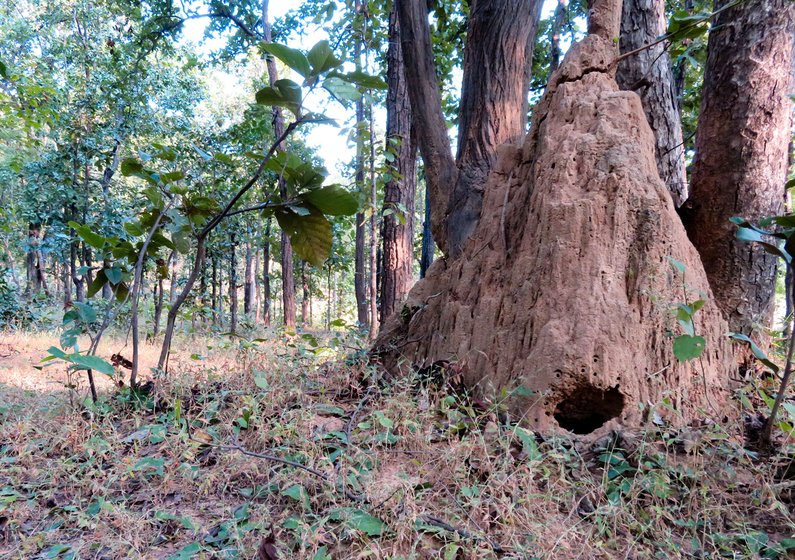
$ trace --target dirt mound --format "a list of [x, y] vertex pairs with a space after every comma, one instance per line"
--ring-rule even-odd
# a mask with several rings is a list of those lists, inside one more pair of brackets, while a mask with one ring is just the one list
[[[588, 433], [616, 422], [635, 425], [666, 413], [680, 422], [707, 416], [720, 420], [727, 414], [728, 380], [734, 365], [725, 323], [712, 298], [698, 254], [689, 241], [655, 164], [653, 136], [636, 93], [619, 90], [614, 78], [615, 44], [593, 34], [571, 49], [535, 111], [533, 125], [522, 147], [504, 146], [486, 186], [481, 221], [459, 259], [438, 261], [410, 293], [403, 310], [386, 323], [373, 349], [389, 370], [449, 361], [479, 395], [498, 400], [507, 390], [509, 409], [537, 430], [560, 426], [574, 433]], [[674, 358], [672, 334], [681, 334], [671, 308], [700, 299], [707, 302], [695, 315], [695, 332], [707, 341], [702, 359], [681, 363]], [[684, 265], [685, 277], [671, 265], [671, 258]]]

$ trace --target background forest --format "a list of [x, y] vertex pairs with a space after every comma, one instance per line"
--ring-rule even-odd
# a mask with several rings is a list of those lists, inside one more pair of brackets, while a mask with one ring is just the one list
[[[601, 35], [600, 3], [582, 0], [242, 1], [10, 0], [0, 9], [0, 556], [14, 558], [783, 558], [795, 551], [795, 405], [786, 392], [793, 356], [790, 256], [795, 225], [789, 206], [795, 5], [788, 0], [625, 0], [611, 5], [620, 33]], [[629, 246], [627, 285], [649, 276], [642, 253], [663, 264], [667, 287], [642, 292], [662, 313], [643, 308], [643, 332], [622, 307], [583, 328], [594, 317], [573, 303], [564, 311], [586, 346], [591, 332], [631, 340], [624, 369], [636, 367], [638, 381], [600, 377], [598, 362], [622, 362], [622, 355], [587, 347], [589, 383], [567, 359], [581, 351], [577, 341], [543, 357], [554, 388], [528, 383], [524, 364], [499, 336], [544, 344], [534, 315], [503, 311], [514, 289], [513, 309], [532, 308], [525, 284], [544, 284], [546, 299], [578, 300], [554, 291], [554, 259], [522, 260], [523, 227], [544, 211], [495, 184], [544, 186], [544, 176], [524, 177], [551, 147], [555, 131], [575, 139], [581, 114], [564, 120], [566, 89], [602, 71], [597, 40], [564, 57], [590, 33], [617, 47], [616, 89], [636, 92], [651, 133], [618, 130], [613, 141], [649, 145], [653, 177], [630, 180], [661, 185], [668, 210], [634, 206], [629, 243], [609, 216], [599, 226], [608, 245]], [[588, 268], [585, 242], [562, 260]], [[725, 398], [741, 411], [718, 414], [712, 400]], [[556, 215], [580, 235], [577, 212]], [[772, 78], [760, 81], [752, 68], [760, 59]], [[586, 161], [591, 147], [581, 138], [574, 152]], [[643, 168], [643, 152], [628, 166]], [[581, 308], [598, 308], [583, 294]]]

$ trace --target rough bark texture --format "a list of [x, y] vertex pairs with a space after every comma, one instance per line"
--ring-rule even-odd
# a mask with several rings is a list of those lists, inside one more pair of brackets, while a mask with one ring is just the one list
[[[636, 93], [620, 91], [610, 71], [615, 58], [614, 42], [592, 35], [571, 48], [534, 113], [534, 124], [522, 147], [504, 145], [486, 186], [481, 220], [459, 259], [440, 259], [410, 293], [406, 305], [387, 322], [374, 348], [386, 367], [395, 372], [403, 365], [448, 366], [482, 397], [496, 399], [507, 389], [509, 409], [537, 430], [561, 426], [575, 433], [602, 432], [617, 423], [637, 425], [651, 418], [650, 408], [668, 398], [676, 412], [669, 416], [673, 423], [704, 417], [723, 418], [728, 397], [727, 384], [734, 362], [725, 334], [726, 325], [712, 299], [698, 254], [688, 239], [656, 167], [653, 136]], [[702, 360], [680, 363], [675, 360], [668, 331], [677, 329], [670, 307], [684, 300], [683, 279], [668, 262], [668, 256], [685, 263], [689, 301], [705, 295], [707, 303], [695, 316], [696, 332], [707, 340]]]
[[[666, 184], [677, 208], [687, 199], [687, 182], [684, 150], [679, 110], [675, 92], [671, 61], [663, 42], [652, 47], [636, 53], [619, 63], [616, 78], [621, 89], [634, 91], [640, 95], [646, 117], [655, 136], [657, 165], [660, 176]], [[665, 0], [624, 0], [621, 25], [620, 48], [622, 53], [636, 50], [654, 42], [666, 32]]]
[[[776, 258], [764, 252], [758, 245], [740, 242], [735, 237], [736, 228], [728, 219], [737, 215], [751, 220], [782, 213], [791, 115], [790, 89], [795, 31], [795, 4], [787, 0], [749, 0], [720, 13], [709, 36], [708, 56], [698, 128], [688, 213], [685, 220], [689, 235], [701, 255], [716, 300], [728, 319], [730, 329], [748, 334], [759, 324], [768, 324], [772, 314], [775, 286]], [[723, 6], [726, 2], [718, 1], [715, 8]]]
[[236, 246], [236, 234], [231, 234], [229, 270], [229, 294], [230, 316], [230, 331], [232, 334], [236, 333], [238, 324], [238, 296], [237, 273]]
[[409, 95], [416, 118], [418, 142], [424, 163], [431, 204], [431, 227], [436, 241], [443, 253], [454, 256], [460, 254], [466, 240], [474, 229], [480, 215], [485, 181], [494, 162], [497, 148], [505, 142], [519, 141], [524, 136], [527, 111], [527, 93], [529, 85], [534, 41], [541, 9], [542, 0], [475, 0], [471, 1], [465, 53], [457, 153], [455, 161], [451, 155], [430, 41], [430, 31], [424, 0], [400, 0], [396, 2], [401, 28], [401, 39], [405, 60]]
[[271, 280], [270, 271], [271, 249], [271, 238], [272, 218], [268, 217], [265, 232], [265, 238], [263, 250], [263, 260], [262, 264], [263, 270], [262, 292], [263, 310], [263, 324], [269, 327], [271, 320]]
[[389, 45], [387, 53], [387, 101], [386, 148], [395, 157], [390, 167], [391, 180], [385, 185], [384, 210], [390, 210], [383, 217], [383, 273], [380, 303], [382, 321], [391, 315], [408, 292], [413, 282], [413, 241], [416, 186], [416, 149], [411, 128], [411, 107], [408, 95], [400, 36], [400, 28], [396, 10], [392, 9], [389, 19]]
[[457, 256], [479, 220], [485, 183], [495, 159], [497, 148], [507, 142], [520, 142], [525, 135], [528, 110], [527, 97], [531, 74], [534, 42], [542, 4], [542, 0], [473, 0], [471, 4], [465, 52], [457, 154], [458, 177], [448, 203], [446, 226], [447, 245], [451, 255]]
[[424, 202], [424, 219], [422, 233], [422, 240], [420, 266], [420, 278], [424, 278], [427, 272], [434, 260], [435, 244], [430, 226], [431, 215], [430, 210], [430, 203], [429, 192], [426, 184]]
[[418, 142], [422, 156], [426, 175], [426, 187], [429, 191], [431, 215], [431, 229], [438, 245], [443, 252], [447, 253], [446, 229], [445, 222], [448, 203], [457, 177], [457, 173], [442, 107], [433, 54], [425, 0], [395, 0], [401, 31], [401, 40], [410, 101], [415, 120], [423, 125], [416, 128]]

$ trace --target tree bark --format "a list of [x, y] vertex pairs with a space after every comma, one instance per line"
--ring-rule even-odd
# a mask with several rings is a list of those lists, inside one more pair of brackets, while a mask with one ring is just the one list
[[464, 61], [462, 93], [459, 115], [458, 146], [456, 160], [458, 171], [455, 187], [448, 202], [446, 226], [447, 245], [452, 255], [458, 255], [479, 220], [485, 183], [496, 157], [497, 148], [506, 143], [518, 143], [525, 135], [528, 110], [527, 97], [531, 75], [534, 43], [543, 0], [473, 0], [471, 5]]
[[253, 303], [255, 299], [255, 283], [253, 259], [253, 253], [250, 241], [246, 241], [245, 259], [244, 286], [244, 314], [247, 318], [251, 315], [253, 308]]
[[229, 287], [230, 322], [230, 332], [236, 335], [238, 323], [238, 304], [236, 247], [236, 234], [232, 233], [230, 239], [231, 243], [230, 250]]
[[431, 224], [435, 240], [444, 254], [458, 256], [479, 219], [485, 180], [495, 160], [497, 147], [508, 142], [516, 142], [524, 136], [527, 112], [527, 99], [534, 41], [541, 9], [542, 0], [472, 0], [465, 53], [457, 153], [456, 160], [452, 158], [431, 49], [430, 31], [424, 2], [417, 0], [400, 0], [396, 3], [399, 14], [408, 88], [412, 108], [418, 122], [423, 124], [417, 127], [418, 141], [425, 166], [431, 202]]
[[412, 284], [414, 216], [416, 188], [416, 150], [411, 127], [411, 107], [407, 90], [400, 36], [400, 29], [396, 11], [394, 6], [389, 17], [389, 45], [387, 53], [387, 81], [388, 87], [386, 103], [387, 114], [385, 150], [394, 156], [389, 171], [391, 180], [385, 184], [383, 228], [383, 272], [380, 297], [381, 317], [385, 319], [394, 312], [398, 304], [408, 292]]
[[306, 272], [306, 265], [305, 261], [301, 261], [301, 272], [302, 294], [301, 310], [302, 326], [305, 329], [310, 326], [309, 313], [309, 287]]
[[268, 327], [271, 322], [271, 280], [270, 271], [271, 249], [271, 238], [272, 218], [268, 217], [266, 225], [264, 246], [263, 249], [263, 261], [262, 265], [263, 269], [262, 295], [263, 303], [263, 324]]
[[420, 278], [425, 278], [427, 272], [434, 260], [435, 244], [432, 231], [430, 225], [431, 216], [430, 205], [429, 191], [426, 183], [424, 201], [424, 217], [422, 235], [421, 257], [420, 266]]
[[[296, 323], [295, 287], [293, 265], [293, 253], [289, 237], [286, 233], [282, 232], [281, 239], [282, 296], [284, 315], [284, 325], [288, 328], [294, 328]], [[281, 138], [285, 131], [285, 127], [283, 113], [281, 107], [273, 106], [273, 121], [274, 137], [277, 139]], [[265, 43], [272, 43], [271, 27], [269, 22], [268, 11], [269, 0], [263, 0], [262, 10], [263, 35]], [[269, 80], [271, 87], [279, 79], [275, 60], [272, 56], [268, 56], [267, 65]], [[278, 182], [280, 195], [283, 200], [287, 198], [287, 184], [281, 175]], [[276, 150], [284, 152], [284, 147], [281, 142]]]
[[[727, 317], [731, 330], [749, 335], [759, 325], [764, 326], [770, 323], [774, 300], [777, 258], [765, 252], [759, 245], [737, 241], [735, 234], [736, 228], [728, 219], [737, 215], [752, 220], [782, 213], [791, 115], [790, 89], [793, 65], [793, 38], [795, 34], [795, 4], [787, 0], [748, 0], [721, 12], [713, 23], [708, 43], [708, 55], [696, 141], [689, 211], [685, 218], [689, 236], [700, 254], [718, 304]], [[715, 5], [716, 10], [726, 4], [726, 0], [718, 0]]]
[[[618, 66], [616, 79], [621, 89], [634, 91], [640, 95], [645, 114], [655, 136], [657, 165], [661, 177], [668, 187], [677, 208], [687, 199], [687, 182], [682, 131], [670, 57], [662, 42], [652, 47], [645, 49], [621, 61]], [[667, 29], [664, 0], [624, 0], [621, 25], [620, 52], [630, 52], [655, 42]]]

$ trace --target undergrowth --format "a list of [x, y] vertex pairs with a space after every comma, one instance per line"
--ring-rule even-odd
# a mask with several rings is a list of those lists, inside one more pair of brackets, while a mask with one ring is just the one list
[[318, 351], [311, 339], [288, 347], [242, 344], [226, 367], [211, 367], [158, 382], [154, 393], [133, 395], [127, 390], [106, 393], [97, 408], [78, 408], [62, 393], [38, 401], [33, 393], [12, 396], [9, 388], [0, 387], [0, 558], [263, 558], [337, 559], [358, 558], [562, 558], [784, 558], [795, 549], [795, 468], [790, 447], [763, 459], [745, 448], [741, 426], [707, 425], [676, 430], [664, 427], [642, 432], [614, 432], [594, 442], [563, 433], [540, 435], [503, 421], [498, 405], [484, 410], [459, 395], [409, 379], [385, 382], [376, 369], [357, 359], [322, 363], [317, 352], [337, 359], [335, 351]]

